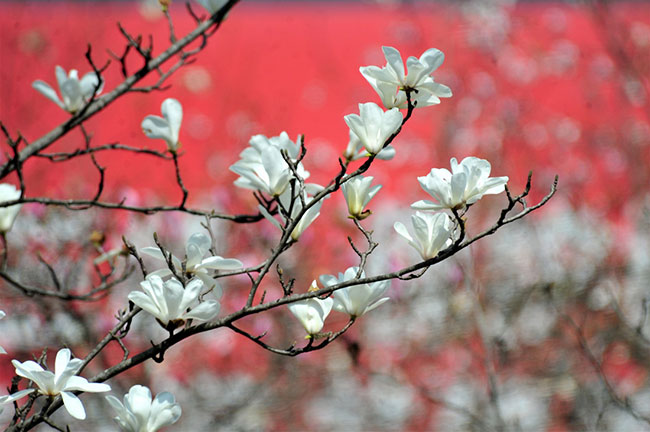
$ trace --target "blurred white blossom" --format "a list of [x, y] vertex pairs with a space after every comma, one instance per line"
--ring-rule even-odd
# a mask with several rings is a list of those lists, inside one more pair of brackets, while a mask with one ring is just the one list
[[424, 260], [435, 257], [439, 251], [444, 249], [450, 245], [452, 241], [452, 225], [451, 220], [447, 214], [443, 213], [432, 214], [417, 212], [411, 217], [414, 233], [412, 237], [402, 222], [395, 222], [394, 227], [395, 231], [407, 240], [412, 247], [416, 249]]
[[[6, 207], [0, 207], [0, 233], [7, 233], [12, 227], [22, 204], [18, 204]], [[0, 203], [16, 200], [20, 198], [21, 192], [14, 185], [3, 183], [0, 186]]]
[[39, 389], [33, 388], [20, 391], [8, 396], [0, 397], [0, 404], [6, 404], [19, 399], [33, 392], [37, 391], [44, 395], [51, 396], [61, 395], [65, 407], [71, 416], [78, 419], [85, 419], [86, 415], [84, 407], [80, 400], [73, 392], [77, 391], [88, 392], [103, 392], [110, 391], [110, 385], [101, 383], [89, 383], [85, 378], [75, 375], [83, 363], [82, 359], [71, 359], [70, 349], [64, 348], [58, 351], [55, 362], [55, 372], [44, 370], [42, 366], [35, 362], [30, 360], [22, 363], [16, 360], [12, 360], [17, 375], [31, 380]]
[[178, 100], [171, 98], [167, 98], [162, 103], [161, 108], [162, 118], [154, 115], [149, 115], [144, 118], [141, 124], [143, 131], [147, 137], [155, 139], [163, 139], [166, 143], [169, 151], [174, 152], [180, 147], [179, 136], [180, 127], [182, 122], [183, 114], [182, 106]]
[[176, 403], [173, 394], [166, 392], [161, 392], [152, 400], [152, 394], [148, 387], [140, 385], [133, 385], [124, 397], [122, 403], [119, 399], [111, 395], [105, 397], [118, 415], [114, 418], [124, 432], [155, 432], [164, 427], [175, 423], [180, 417], [182, 411], [180, 405]]
[[491, 166], [488, 161], [474, 157], [466, 157], [459, 164], [455, 158], [450, 159], [452, 171], [433, 168], [427, 176], [417, 177], [421, 187], [429, 194], [439, 202], [434, 202], [426, 200], [417, 201], [410, 206], [415, 209], [422, 210], [459, 209], [476, 202], [485, 195], [492, 194], [498, 194], [504, 191], [509, 177], [490, 177]]
[[[334, 299], [333, 309], [340, 312], [346, 313], [352, 317], [358, 317], [374, 309], [390, 299], [387, 297], [382, 297], [390, 286], [390, 281], [386, 280], [373, 283], [356, 285], [334, 291], [333, 295]], [[343, 273], [339, 273], [338, 277], [331, 275], [320, 275], [320, 281], [327, 287], [352, 280], [356, 279], [359, 267], [350, 267]], [[364, 278], [366, 274], [362, 271], [360, 277]]]
[[72, 114], [76, 113], [80, 109], [91, 99], [94, 93], [96, 95], [100, 93], [103, 87], [103, 82], [99, 84], [99, 76], [94, 72], [89, 72], [79, 79], [77, 70], [71, 69], [68, 74], [62, 67], [57, 65], [55, 68], [55, 73], [61, 95], [61, 99], [55, 90], [48, 84], [40, 80], [33, 81], [32, 87], [39, 92], [65, 110]]
[[369, 102], [370, 103], [359, 104], [360, 115], [354, 114], [346, 115], [344, 118], [351, 131], [358, 137], [361, 143], [370, 155], [376, 155], [383, 149], [386, 142], [401, 126], [403, 118], [397, 107], [385, 112], [376, 104]]
[[406, 90], [410, 92], [411, 101], [418, 107], [428, 106], [440, 103], [440, 97], [451, 97], [452, 93], [449, 87], [435, 82], [430, 74], [438, 68], [444, 61], [444, 54], [439, 50], [432, 48], [424, 52], [419, 59], [412, 56], [407, 59], [407, 70], [405, 70], [401, 55], [396, 48], [383, 46], [382, 49], [387, 62], [386, 66], [380, 68], [376, 66], [361, 67], [360, 71], [379, 95], [386, 108], [407, 108]]

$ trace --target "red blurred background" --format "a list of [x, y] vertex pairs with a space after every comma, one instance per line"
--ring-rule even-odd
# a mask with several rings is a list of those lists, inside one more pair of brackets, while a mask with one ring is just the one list
[[[557, 2], [476, 2], [450, 3], [412, 2], [258, 2], [238, 4], [194, 64], [184, 67], [170, 79], [168, 91], [124, 96], [86, 124], [95, 145], [114, 142], [163, 151], [165, 142], [146, 139], [139, 126], [146, 114], [159, 114], [161, 101], [172, 96], [183, 103], [181, 170], [190, 193], [190, 205], [227, 212], [251, 212], [255, 203], [250, 193], [231, 186], [237, 176], [228, 170], [254, 134], [276, 135], [285, 130], [293, 138], [305, 133], [308, 152], [304, 163], [314, 182], [326, 182], [338, 168], [337, 158], [348, 143], [348, 130], [342, 116], [357, 111], [357, 103], [380, 100], [357, 70], [360, 66], [384, 64], [381, 45], [396, 46], [405, 58], [435, 46], [445, 52], [446, 61], [434, 74], [435, 80], [451, 87], [455, 96], [434, 107], [419, 109], [395, 143], [398, 155], [390, 162], [377, 162], [370, 173], [385, 187], [372, 203], [377, 208], [403, 207], [423, 197], [415, 178], [435, 167], [448, 167], [449, 157], [477, 156], [491, 160], [495, 176], [508, 175], [514, 192], [523, 188], [529, 169], [534, 171], [533, 201], [546, 193], [556, 173], [561, 177], [559, 191], [552, 204], [574, 213], [578, 221], [569, 231], [574, 235], [586, 224], [581, 212], [590, 213], [589, 223], [627, 240], [650, 193], [650, 3], [640, 2], [565, 4]], [[111, 59], [106, 50], [121, 54], [125, 42], [117, 29], [116, 21], [131, 33], [154, 37], [154, 54], [168, 46], [168, 25], [154, 4], [111, 2], [2, 2], [0, 6], [0, 119], [13, 134], [19, 132], [30, 142], [66, 120], [69, 115], [30, 87], [37, 78], [54, 85], [54, 65], [85, 73], [91, 69], [83, 57], [89, 43], [98, 66]], [[174, 352], [160, 369], [183, 386], [199, 381], [203, 370], [226, 376], [249, 374], [251, 380], [273, 388], [291, 386], [293, 365], [302, 365], [297, 373], [306, 388], [284, 398], [298, 406], [314, 388], [325, 388], [330, 372], [333, 376], [360, 334], [371, 335], [357, 365], [345, 365], [368, 392], [365, 404], [372, 407], [371, 393], [382, 395], [385, 388], [363, 369], [387, 371], [411, 392], [436, 380], [434, 387], [446, 388], [469, 371], [484, 380], [481, 357], [485, 350], [473, 328], [428, 346], [431, 329], [420, 329], [407, 346], [394, 344], [365, 327], [329, 354], [306, 355], [295, 363], [284, 362], [284, 375], [277, 376], [278, 361], [244, 339], [223, 336], [182, 346], [196, 355]], [[172, 164], [146, 156], [107, 151], [97, 158], [107, 169], [106, 198], [140, 204], [174, 203], [180, 199]], [[300, 241], [304, 255], [295, 267], [302, 287], [318, 274], [342, 272], [354, 256], [343, 240], [330, 240], [350, 230], [337, 202], [328, 209]], [[86, 158], [55, 166], [46, 161], [31, 161], [24, 167], [29, 196], [90, 197], [95, 192], [97, 173]], [[626, 384], [629, 394], [647, 385], [647, 372], [633, 345], [610, 340], [603, 344], [604, 369], [614, 382]], [[557, 334], [541, 341], [532, 355], [528, 352], [502, 367], [508, 377], [538, 376], [575, 341], [558, 343]], [[298, 429], [330, 424], [319, 418], [317, 408], [306, 411], [266, 401], [267, 414], [260, 427]], [[549, 396], [550, 419], [543, 424], [547, 430], [573, 430], [578, 396], [561, 388]], [[417, 400], [417, 411], [398, 423], [383, 423], [381, 428], [431, 429], [434, 402]], [[171, 8], [177, 35], [186, 34], [195, 24], [177, 1]], [[394, 308], [401, 312], [400, 332], [414, 313], [404, 311], [406, 290], [396, 283]], [[51, 148], [52, 152], [81, 147], [82, 134], [74, 130]], [[122, 81], [115, 61], [104, 73], [108, 90]], [[590, 334], [613, 327], [612, 313], [598, 316]], [[624, 261], [631, 256], [615, 257], [621, 244], [615, 242], [602, 261]], [[232, 241], [230, 256], [247, 253], [249, 244]], [[579, 377], [589, 366], [579, 354], [572, 377]], [[450, 269], [441, 277], [453, 287], [460, 269]], [[107, 323], [119, 304], [104, 304]], [[461, 308], [463, 297], [454, 293], [450, 308]], [[119, 216], [112, 222], [115, 232], [127, 226]], [[590, 243], [575, 254], [582, 258], [595, 248]], [[136, 370], [134, 377], [150, 376], [154, 369]], [[224, 301], [234, 307], [242, 300], [234, 295]], [[380, 427], [366, 419], [358, 429]], [[407, 260], [404, 256], [391, 262], [394, 267]], [[165, 226], [173, 232], [178, 218]], [[579, 301], [574, 312], [588, 309]], [[140, 65], [134, 55], [131, 72]], [[526, 272], [514, 266], [508, 273]], [[485, 241], [504, 242], [504, 236]], [[228, 226], [234, 236], [244, 235]]]

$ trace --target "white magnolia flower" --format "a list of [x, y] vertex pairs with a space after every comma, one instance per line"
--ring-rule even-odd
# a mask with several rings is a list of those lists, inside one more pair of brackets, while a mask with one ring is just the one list
[[365, 177], [360, 175], [342, 184], [341, 188], [346, 200], [350, 216], [356, 219], [361, 220], [367, 217], [372, 213], [368, 210], [364, 210], [365, 207], [381, 188], [381, 185], [370, 186], [374, 177]]
[[[363, 145], [355, 133], [351, 130], [349, 130], [349, 142], [343, 155], [347, 161], [354, 161], [371, 155], [364, 149], [362, 149]], [[392, 160], [396, 152], [394, 147], [392, 145], [388, 145], [381, 150], [376, 156], [376, 159], [385, 160]]]
[[425, 51], [419, 59], [415, 57], [408, 57], [406, 65], [409, 70], [405, 70], [402, 58], [398, 50], [393, 47], [382, 47], [387, 63], [385, 67], [381, 68], [374, 66], [361, 67], [360, 71], [379, 95], [386, 108], [407, 108], [406, 90], [411, 91], [411, 98], [416, 107], [421, 107], [439, 104], [441, 97], [451, 97], [452, 93], [449, 87], [435, 82], [430, 74], [444, 62], [444, 54], [439, 50], [432, 48]]
[[[306, 228], [320, 215], [320, 211], [323, 201], [322, 199], [308, 209], [296, 224], [291, 233], [291, 238], [297, 241]], [[281, 206], [285, 209], [291, 209], [291, 219], [295, 220], [303, 209], [303, 205], [299, 195], [293, 196], [290, 187], [277, 198]], [[258, 208], [264, 217], [282, 231], [284, 226], [268, 212], [261, 204]], [[305, 191], [303, 195], [305, 206], [313, 200]], [[323, 187], [313, 184], [305, 185], [314, 192]], [[287, 219], [283, 213], [279, 210], [280, 217], [283, 224], [287, 224]]]
[[395, 133], [401, 126], [403, 119], [401, 114], [396, 107], [385, 112], [377, 104], [371, 103], [359, 104], [360, 115], [354, 114], [346, 115], [344, 118], [350, 129], [359, 139], [368, 153], [375, 155], [381, 151], [389, 137]]
[[124, 432], [155, 432], [164, 427], [175, 423], [180, 417], [182, 411], [180, 405], [176, 403], [173, 395], [169, 392], [161, 392], [152, 400], [151, 390], [148, 387], [140, 385], [134, 385], [130, 389], [128, 394], [124, 395], [123, 404], [119, 399], [111, 395], [105, 397], [118, 415], [114, 419], [119, 425]]
[[77, 70], [71, 69], [67, 75], [62, 67], [57, 65], [55, 68], [55, 73], [61, 95], [60, 99], [55, 90], [48, 84], [40, 80], [33, 81], [32, 87], [46, 97], [54, 102], [63, 109], [73, 114], [83, 107], [91, 98], [94, 92], [99, 95], [103, 87], [103, 81], [97, 89], [99, 78], [95, 72], [89, 72], [79, 79]]
[[[18, 204], [6, 207], [0, 207], [0, 233], [7, 233], [12, 227], [22, 204]], [[20, 198], [21, 192], [14, 185], [2, 183], [4, 184], [0, 184], [0, 202], [14, 201]]]
[[411, 236], [405, 226], [400, 222], [395, 222], [394, 227], [398, 234], [405, 238], [409, 243], [413, 247], [419, 252], [423, 260], [426, 260], [434, 257], [442, 250], [449, 246], [452, 242], [452, 222], [448, 215], [444, 213], [431, 214], [427, 213], [416, 212], [411, 218], [415, 236]]
[[218, 11], [224, 6], [228, 3], [228, 0], [197, 0], [197, 2], [203, 6], [206, 10], [212, 14], [216, 13]]
[[[382, 297], [390, 286], [390, 281], [386, 280], [369, 284], [361, 284], [337, 290], [333, 292], [334, 300], [333, 309], [339, 312], [346, 313], [353, 317], [358, 317], [374, 309], [390, 299], [387, 297]], [[326, 286], [332, 286], [344, 282], [356, 279], [359, 267], [350, 267], [343, 273], [338, 273], [338, 278], [332, 275], [320, 275], [320, 281]], [[362, 271], [360, 277], [364, 278], [366, 274]]]
[[[254, 135], [249, 142], [250, 146], [245, 149], [240, 155], [241, 159], [231, 166], [230, 170], [241, 176], [233, 183], [237, 186], [248, 189], [261, 191], [275, 197], [281, 195], [286, 189], [294, 175], [292, 171], [282, 155], [283, 150], [292, 162], [296, 162], [300, 154], [300, 136], [295, 144], [288, 136], [287, 132], [282, 132], [279, 136], [268, 138], [263, 135]], [[304, 168], [301, 162], [296, 165], [296, 173], [303, 179], [308, 178], [310, 174]]]
[[[212, 278], [211, 271], [224, 271], [237, 270], [243, 268], [243, 263], [237, 259], [214, 256], [204, 257], [209, 251], [211, 244], [210, 238], [206, 234], [198, 232], [191, 235], [188, 239], [186, 245], [186, 259], [185, 268], [186, 274], [190, 277], [196, 277], [200, 279], [208, 289], [212, 289], [216, 297], [220, 298], [222, 294], [221, 286]], [[158, 247], [145, 247], [139, 251], [154, 258], [166, 261], [165, 257]], [[172, 271], [168, 268], [164, 268], [155, 271], [149, 274], [165, 278], [173, 275]], [[182, 268], [182, 261], [177, 257], [172, 255], [171, 259], [176, 270], [180, 272]]]
[[474, 203], [484, 195], [502, 193], [505, 189], [508, 177], [490, 177], [491, 166], [488, 161], [474, 157], [467, 157], [458, 164], [456, 158], [451, 159], [451, 172], [446, 169], [432, 169], [428, 176], [417, 177], [421, 187], [429, 194], [439, 202], [435, 203], [427, 200], [417, 201], [410, 206], [415, 209], [424, 210], [457, 209]]
[[[0, 310], [0, 319], [4, 318], [6, 315], [6, 313], [5, 312]], [[7, 353], [5, 349], [1, 346], [0, 347], [0, 354], [5, 354]]]
[[71, 359], [71, 353], [69, 349], [65, 348], [58, 351], [55, 362], [55, 372], [44, 370], [42, 366], [31, 360], [22, 363], [16, 360], [12, 360], [17, 375], [31, 380], [38, 388], [26, 389], [7, 396], [0, 397], [0, 404], [10, 403], [23, 397], [35, 391], [48, 396], [56, 396], [60, 394], [66, 409], [72, 417], [79, 419], [85, 419], [86, 415], [83, 405], [78, 397], [72, 392], [76, 391], [91, 392], [103, 392], [110, 391], [110, 386], [102, 383], [89, 383], [85, 378], [75, 375], [83, 362], [81, 359]]
[[[331, 298], [322, 299], [314, 298], [310, 298], [305, 300], [295, 302], [288, 305], [289, 310], [300, 322], [310, 336], [316, 335], [322, 330], [325, 320], [331, 311], [333, 306], [334, 300]], [[314, 279], [309, 291], [317, 290], [318, 288], [316, 281]]]
[[146, 279], [139, 284], [144, 292], [134, 291], [128, 294], [128, 299], [141, 308], [155, 317], [164, 328], [171, 330], [184, 324], [186, 320], [193, 319], [207, 321], [217, 316], [220, 309], [220, 303], [214, 300], [206, 300], [199, 303], [199, 296], [204, 285], [201, 279], [192, 279], [185, 288], [178, 280], [172, 278], [164, 282], [158, 275], [148, 275]]
[[183, 115], [182, 105], [176, 99], [168, 98], [162, 102], [161, 108], [162, 118], [158, 116], [152, 115], [146, 116], [143, 120], [141, 124], [143, 131], [147, 137], [157, 139], [162, 139], [166, 142], [168, 150], [174, 152], [180, 147], [179, 138], [179, 132], [182, 121]]

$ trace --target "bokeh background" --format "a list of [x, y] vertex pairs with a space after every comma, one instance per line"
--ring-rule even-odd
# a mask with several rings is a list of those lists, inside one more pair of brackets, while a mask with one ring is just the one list
[[[196, 61], [171, 77], [167, 91], [124, 96], [86, 124], [95, 144], [114, 143], [164, 150], [164, 142], [146, 139], [139, 128], [143, 116], [159, 113], [160, 102], [171, 96], [184, 106], [181, 167], [192, 206], [233, 213], [253, 213], [256, 203], [250, 192], [234, 188], [235, 174], [228, 170], [252, 135], [305, 134], [308, 153], [304, 162], [313, 181], [324, 183], [338, 170], [337, 158], [346, 147], [349, 133], [342, 116], [357, 111], [357, 103], [380, 100], [357, 70], [360, 66], [384, 64], [381, 45], [396, 46], [405, 58], [436, 46], [447, 56], [433, 77], [452, 88], [454, 95], [437, 106], [419, 109], [395, 142], [397, 156], [390, 162], [377, 161], [369, 173], [384, 187], [370, 205], [374, 214], [364, 222], [381, 245], [369, 261], [368, 274], [395, 270], [416, 262], [417, 256], [392, 230], [393, 221], [408, 222], [411, 202], [426, 198], [415, 177], [448, 165], [451, 157], [477, 156], [491, 161], [496, 176], [509, 175], [511, 190], [519, 192], [533, 169], [532, 204], [547, 192], [556, 173], [560, 178], [558, 193], [547, 207], [429, 270], [423, 278], [408, 282], [394, 281], [389, 291], [391, 301], [363, 317], [346, 336], [325, 350], [295, 358], [280, 358], [225, 330], [204, 334], [173, 348], [163, 364], [148, 363], [111, 382], [117, 396], [136, 383], [174, 392], [184, 411], [179, 423], [168, 430], [505, 430], [544, 431], [601, 430], [627, 431], [650, 430], [650, 387], [650, 125], [650, 4], [646, 2], [386, 1], [370, 2], [241, 2]], [[31, 142], [67, 119], [67, 114], [30, 87], [37, 78], [54, 84], [54, 66], [89, 71], [84, 55], [89, 43], [97, 65], [125, 49], [116, 22], [134, 34], [152, 35], [156, 53], [168, 46], [168, 26], [156, 2], [40, 2], [0, 2], [0, 121]], [[201, 219], [179, 214], [145, 216], [103, 211], [75, 212], [26, 204], [9, 236], [11, 272], [34, 285], [50, 283], [39, 256], [52, 263], [81, 291], [93, 283], [91, 260], [99, 254], [88, 239], [94, 229], [106, 234], [105, 250], [120, 246], [122, 234], [140, 247], [153, 245], [154, 230], [180, 256], [187, 236], [201, 229]], [[0, 380], [8, 384], [14, 372], [9, 360], [68, 345], [81, 357], [114, 322], [113, 316], [139, 282], [136, 275], [98, 303], [67, 303], [26, 299], [0, 281], [0, 306], [9, 315], [0, 322], [0, 342], [10, 353], [0, 361]], [[342, 195], [327, 200], [320, 217], [281, 262], [301, 291], [321, 274], [337, 274], [358, 261], [345, 236], [363, 242], [345, 213]], [[173, 204], [180, 199], [172, 164], [143, 155], [107, 151], [97, 157], [106, 168], [106, 198], [140, 205]], [[88, 158], [65, 163], [33, 161], [24, 167], [29, 196], [92, 197], [98, 177]], [[221, 253], [253, 265], [262, 261], [278, 235], [268, 223], [243, 226], [214, 222]], [[285, 309], [247, 320], [249, 330], [269, 332], [268, 340], [283, 347], [302, 339], [302, 330]], [[496, 219], [505, 197], [487, 197], [469, 212], [469, 234], [476, 233]], [[91, 418], [72, 430], [110, 430], [112, 413], [101, 397], [84, 397]], [[134, 353], [164, 333], [141, 316], [127, 342]], [[225, 281], [222, 311], [233, 311], [245, 302], [247, 279]], [[170, 7], [177, 34], [187, 33], [195, 24], [179, 1]], [[51, 150], [69, 151], [82, 145], [81, 133], [71, 132]], [[118, 346], [90, 367], [96, 372], [122, 356]], [[116, 62], [105, 71], [107, 90], [122, 81]], [[327, 329], [336, 330], [345, 320], [333, 316]], [[268, 296], [281, 295], [271, 282]]]

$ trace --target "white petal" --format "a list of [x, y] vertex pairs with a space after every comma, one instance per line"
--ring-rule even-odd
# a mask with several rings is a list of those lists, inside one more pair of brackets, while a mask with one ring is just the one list
[[188, 319], [192, 318], [204, 321], [208, 321], [212, 319], [217, 316], [220, 310], [220, 303], [214, 300], [206, 300], [195, 307], [189, 312], [183, 316]]
[[31, 393], [37, 390], [35, 389], [25, 389], [27, 390], [22, 390], [17, 392], [10, 395], [0, 396], [0, 405], [5, 404], [11, 403], [22, 398]]
[[168, 123], [173, 145], [177, 146], [179, 134], [180, 127], [182, 122], [183, 115], [183, 111], [180, 102], [173, 98], [169, 98], [164, 100], [161, 107], [161, 111], [164, 117]]
[[216, 270], [237, 270], [243, 268], [243, 263], [237, 259], [229, 258], [228, 259], [216, 256], [205, 258], [201, 263], [201, 267], [204, 268]]
[[39, 92], [49, 99], [54, 102], [63, 109], [65, 109], [65, 107], [54, 89], [48, 84], [41, 80], [37, 80], [33, 82], [32, 87]]
[[82, 420], [86, 418], [86, 414], [82, 403], [78, 397], [72, 393], [68, 392], [61, 392], [62, 399], [66, 409], [71, 416], [77, 419]]
[[166, 120], [160, 117], [151, 115], [145, 117], [141, 124], [143, 131], [147, 137], [155, 139], [163, 139], [169, 143], [174, 143], [173, 137], [170, 130], [170, 126]]

